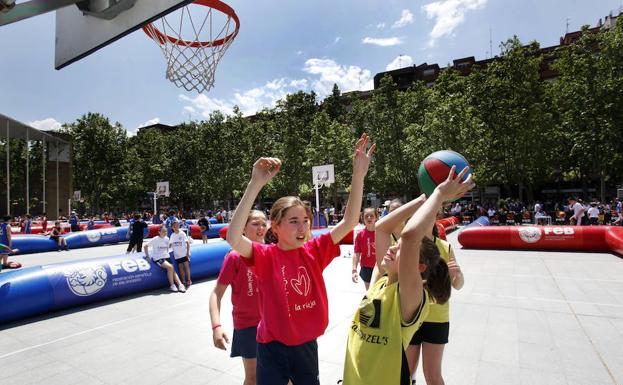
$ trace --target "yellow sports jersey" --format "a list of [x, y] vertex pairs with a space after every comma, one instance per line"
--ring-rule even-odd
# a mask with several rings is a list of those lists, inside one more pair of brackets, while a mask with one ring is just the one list
[[[441, 305], [431, 302], [430, 306], [430, 310], [425, 322], [442, 323], [449, 322], [449, 301]], [[450, 245], [448, 242], [435, 237], [435, 243], [440, 253], [441, 258], [447, 263], [449, 261], [450, 253]]]
[[404, 352], [414, 334], [427, 316], [430, 301], [426, 290], [424, 290], [422, 303], [415, 316], [408, 324], [402, 323], [401, 316], [398, 283], [388, 284], [388, 276], [383, 276], [368, 291], [362, 300], [352, 322], [349, 332], [344, 370], [344, 385], [395, 385], [410, 384], [410, 375]]

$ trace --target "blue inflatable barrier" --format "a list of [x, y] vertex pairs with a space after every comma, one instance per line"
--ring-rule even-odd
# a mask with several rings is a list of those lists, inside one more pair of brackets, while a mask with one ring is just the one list
[[479, 217], [471, 223], [464, 227], [462, 228], [464, 229], [472, 227], [476, 227], [489, 226], [490, 224], [490, 222], [487, 216], [481, 216]]
[[[113, 244], [129, 240], [128, 227], [111, 227], [70, 233], [62, 235], [66, 242], [69, 249], [83, 248], [107, 244]], [[58, 249], [58, 244], [48, 236], [38, 235], [30, 236], [14, 236], [12, 239], [12, 247], [19, 249], [19, 254], [27, 254], [43, 252], [54, 251]]]
[[[150, 290], [167, 287], [168, 283], [166, 272], [151, 261], [144, 260], [142, 252], [126, 255], [106, 257], [26, 268], [6, 273], [0, 275], [0, 324], [54, 311]], [[191, 247], [191, 270], [193, 279], [201, 279], [218, 274], [224, 257], [231, 248], [225, 241]]]

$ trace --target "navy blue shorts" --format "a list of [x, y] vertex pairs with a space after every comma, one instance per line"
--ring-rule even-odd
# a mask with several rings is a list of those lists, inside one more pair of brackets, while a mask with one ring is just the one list
[[361, 267], [360, 270], [359, 275], [365, 283], [370, 283], [372, 275], [373, 269], [374, 268], [365, 267]]
[[319, 385], [318, 352], [317, 342], [314, 340], [303, 344], [294, 346], [288, 346], [276, 341], [268, 343], [257, 343], [258, 348], [256, 373], [257, 377], [257, 385], [286, 385], [290, 379], [297, 385]]
[[256, 341], [257, 327], [249, 327], [251, 328], [239, 329], [234, 329], [233, 339], [231, 347], [231, 357], [240, 357], [248, 359], [255, 359], [257, 355], [257, 343]]
[[419, 345], [423, 342], [434, 344], [447, 344], [449, 335], [449, 322], [442, 323], [430, 322], [424, 322], [421, 326], [415, 333], [410, 342], [410, 345]]

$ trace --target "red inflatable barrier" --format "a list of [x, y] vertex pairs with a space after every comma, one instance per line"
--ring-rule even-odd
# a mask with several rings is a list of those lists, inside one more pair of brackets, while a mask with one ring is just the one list
[[598, 252], [614, 252], [618, 254], [623, 254], [623, 228], [608, 226], [500, 226], [498, 227], [474, 227], [463, 230], [458, 237], [459, 243], [466, 248], [497, 249], [524, 250], [560, 250]]
[[[30, 234], [42, 234], [43, 230], [42, 226], [31, 226], [31, 230]], [[61, 234], [65, 234], [70, 232], [70, 228], [69, 224], [63, 223], [61, 225]], [[20, 231], [22, 230], [18, 227], [12, 227], [11, 229], [11, 233], [15, 235], [20, 234], [24, 234]], [[50, 232], [54, 227], [54, 226], [53, 222], [48, 222], [47, 229], [46, 227], [46, 232]]]
[[[108, 223], [95, 223], [93, 229], [109, 228], [114, 227], [112, 224]], [[88, 224], [82, 223], [79, 226], [81, 230], [87, 230]]]
[[219, 236], [224, 240], [226, 240], [227, 235], [228, 231], [228, 225], [227, 227], [223, 227], [223, 228], [219, 230]]
[[435, 226], [437, 227], [437, 231], [440, 239], [446, 240], [446, 235], [450, 232], [457, 228], [459, 221], [458, 217], [447, 217], [449, 218], [444, 218], [436, 221]]
[[161, 226], [160, 224], [149, 224], [148, 227], [148, 234], [147, 238], [152, 238], [158, 236], [158, 232]]

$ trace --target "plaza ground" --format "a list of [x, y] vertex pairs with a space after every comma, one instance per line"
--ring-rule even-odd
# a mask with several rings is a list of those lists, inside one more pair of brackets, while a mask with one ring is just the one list
[[[453, 294], [451, 301], [451, 333], [444, 359], [445, 384], [471, 385], [506, 384], [537, 385], [623, 385], [623, 260], [612, 254], [464, 250], [457, 244], [455, 232], [449, 236], [466, 277], [465, 288]], [[242, 383], [243, 371], [240, 359], [230, 359], [229, 353], [213, 348], [208, 309], [208, 298], [215, 284], [215, 278], [195, 283], [185, 294], [171, 293], [164, 289], [140, 294], [0, 326], [0, 383], [4, 385], [17, 384], [129, 384], [238, 385]], [[330, 321], [325, 334], [318, 339], [321, 384], [335, 384], [341, 377], [348, 326], [364, 290], [362, 284], [353, 284], [350, 279], [352, 246], [342, 246], [342, 257], [336, 259], [324, 273], [329, 295]], [[125, 253], [126, 244], [112, 246], [28, 255], [14, 258], [27, 266]], [[229, 289], [223, 299], [222, 322], [231, 337], [232, 326]], [[425, 384], [420, 370], [417, 377], [418, 384]]]

